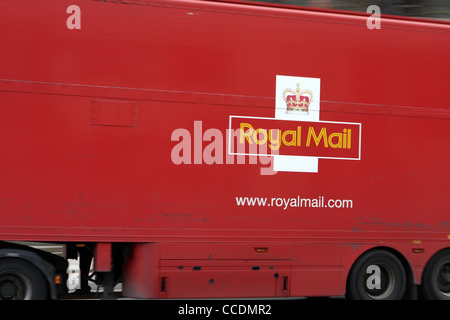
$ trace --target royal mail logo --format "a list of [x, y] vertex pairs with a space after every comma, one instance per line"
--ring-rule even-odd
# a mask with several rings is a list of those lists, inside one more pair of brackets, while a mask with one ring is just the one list
[[286, 103], [287, 108], [285, 113], [292, 114], [297, 114], [298, 112], [308, 114], [308, 109], [311, 102], [312, 104], [313, 95], [311, 91], [307, 90], [300, 91], [300, 83], [295, 84], [297, 87], [295, 91], [291, 89], [284, 89], [282, 96]]
[[232, 130], [239, 130], [239, 144], [245, 146], [240, 150], [249, 155], [298, 156], [353, 160], [360, 160], [360, 124], [354, 123], [321, 121], [319, 122], [278, 120], [271, 118], [230, 116], [230, 126]]
[[[270, 118], [246, 116], [229, 116], [229, 132], [239, 132], [239, 139], [232, 150], [230, 143], [228, 153], [235, 155], [274, 156], [273, 171], [306, 172], [319, 172], [318, 164], [320, 159], [361, 160], [361, 123], [324, 121], [320, 120], [320, 79], [316, 78], [277, 76], [276, 83], [276, 93], [275, 118]], [[297, 86], [295, 90], [291, 89], [293, 84]]]

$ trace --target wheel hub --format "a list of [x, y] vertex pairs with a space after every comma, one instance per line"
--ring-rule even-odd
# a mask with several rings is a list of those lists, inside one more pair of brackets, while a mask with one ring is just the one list
[[14, 296], [16, 291], [16, 287], [15, 286], [12, 282], [8, 281], [6, 282], [1, 283], [0, 290], [0, 298], [3, 299], [12, 299]]
[[0, 276], [0, 300], [20, 300], [25, 297], [26, 285], [21, 279], [20, 277], [14, 274], [5, 274], [2, 276]]
[[444, 263], [438, 272], [438, 286], [440, 291], [446, 296], [450, 296], [450, 263]]

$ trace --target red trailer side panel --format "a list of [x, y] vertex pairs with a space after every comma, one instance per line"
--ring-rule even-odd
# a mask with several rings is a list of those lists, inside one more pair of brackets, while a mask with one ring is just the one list
[[[186, 287], [161, 284], [162, 279], [175, 279], [179, 260], [189, 259], [188, 267], [195, 275], [195, 260], [209, 261], [202, 253], [224, 254], [223, 258], [202, 264], [202, 268], [238, 268], [243, 279], [252, 267], [275, 268], [279, 277], [261, 283], [261, 295], [302, 295], [323, 280], [335, 295], [345, 292], [346, 275], [354, 261], [363, 251], [380, 245], [396, 249], [405, 256], [419, 284], [424, 265], [434, 253], [450, 243], [449, 199], [450, 153], [448, 146], [450, 110], [447, 94], [450, 77], [450, 24], [444, 23], [383, 18], [380, 30], [368, 30], [365, 15], [205, 1], [132, 1], [128, 3], [80, 0], [81, 29], [67, 28], [69, 1], [5, 1], [0, 2], [0, 161], [0, 239], [40, 241], [156, 242], [157, 256], [144, 249], [154, 244], [143, 244], [133, 250], [161, 273], [145, 274], [152, 287], [131, 289], [139, 278], [130, 271], [130, 292], [137, 296], [165, 296], [162, 289], [171, 290], [167, 297], [186, 296]], [[254, 266], [240, 251], [259, 247], [269, 246], [273, 257]], [[235, 291], [209, 291], [207, 284], [200, 289], [212, 296], [224, 296]], [[302, 113], [297, 95], [310, 103], [306, 119]], [[418, 243], [428, 248], [419, 259], [411, 251]], [[138, 262], [130, 260], [130, 270], [144, 270]], [[298, 108], [299, 115], [288, 114], [289, 107]], [[229, 284], [229, 274], [225, 272], [222, 281]], [[221, 243], [212, 248], [204, 243]], [[226, 259], [237, 260], [229, 266]], [[254, 290], [241, 295], [254, 295]]]

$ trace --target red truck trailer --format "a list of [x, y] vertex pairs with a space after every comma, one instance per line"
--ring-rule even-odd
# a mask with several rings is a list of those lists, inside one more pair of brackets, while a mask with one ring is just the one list
[[12, 242], [19, 241], [61, 243], [70, 257], [81, 248], [92, 250], [95, 270], [108, 295], [114, 283], [122, 281], [124, 296], [142, 298], [288, 297], [341, 296], [357, 299], [400, 299], [417, 296], [432, 299], [450, 299], [450, 152], [449, 145], [450, 23], [382, 16], [377, 29], [369, 26], [371, 14], [355, 13], [231, 1], [167, 0], [94, 1], [90, 0], [3, 0], [0, 9], [0, 299], [55, 299], [65, 291], [66, 259]]

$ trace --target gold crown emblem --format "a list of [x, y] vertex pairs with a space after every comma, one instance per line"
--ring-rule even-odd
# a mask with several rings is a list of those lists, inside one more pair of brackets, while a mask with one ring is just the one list
[[282, 94], [283, 95], [283, 99], [286, 103], [287, 108], [285, 113], [296, 114], [308, 114], [309, 106], [313, 99], [313, 95], [311, 91], [307, 90], [300, 91], [300, 85], [298, 82], [296, 85], [297, 87], [295, 91], [291, 89], [285, 89]]

